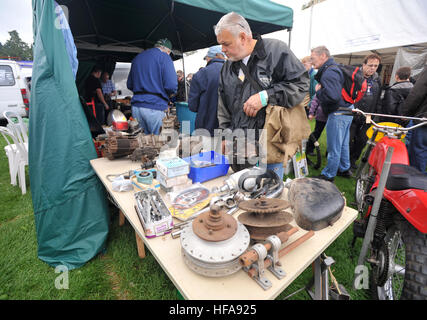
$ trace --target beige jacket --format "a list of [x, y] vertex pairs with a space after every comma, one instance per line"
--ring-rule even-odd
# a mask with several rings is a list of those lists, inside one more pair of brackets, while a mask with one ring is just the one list
[[264, 128], [260, 137], [260, 142], [265, 151], [265, 145], [267, 150], [267, 163], [277, 163], [282, 162], [286, 164], [288, 160], [294, 155], [303, 139], [308, 139], [311, 132], [311, 128], [307, 118], [305, 110], [302, 103], [292, 108], [287, 108], [279, 106], [272, 106], [268, 105], [266, 111], [266, 118]]

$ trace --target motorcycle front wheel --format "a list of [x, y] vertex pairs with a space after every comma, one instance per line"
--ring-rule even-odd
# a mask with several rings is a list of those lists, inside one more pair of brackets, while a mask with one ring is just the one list
[[400, 216], [395, 219], [395, 224], [388, 229], [382, 246], [378, 253], [378, 265], [373, 266], [371, 274], [371, 291], [373, 299], [384, 300], [427, 300], [427, 289], [425, 285], [427, 282], [427, 250], [427, 234], [423, 234], [417, 230], [410, 224]]

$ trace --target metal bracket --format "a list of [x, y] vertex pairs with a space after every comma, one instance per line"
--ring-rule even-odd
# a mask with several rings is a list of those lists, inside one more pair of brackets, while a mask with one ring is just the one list
[[280, 238], [275, 235], [271, 235], [273, 236], [269, 236], [266, 240], [271, 243], [271, 249], [270, 249], [267, 257], [273, 262], [269, 268], [268, 266], [268, 270], [276, 276], [279, 280], [286, 276], [286, 274], [282, 268], [280, 268], [279, 253], [281, 242]]
[[257, 271], [257, 275], [253, 279], [265, 290], [269, 289], [272, 285], [272, 283], [264, 276], [265, 272], [264, 264], [264, 260], [267, 256], [267, 250], [264, 245], [260, 244], [256, 244], [251, 248], [256, 251], [258, 256], [258, 260], [256, 264], [255, 264], [250, 267], [255, 267]]

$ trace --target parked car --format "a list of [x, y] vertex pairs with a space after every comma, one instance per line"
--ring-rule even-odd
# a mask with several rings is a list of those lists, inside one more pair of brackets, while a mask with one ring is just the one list
[[0, 119], [4, 119], [3, 115], [4, 111], [13, 111], [22, 116], [28, 116], [29, 108], [30, 87], [29, 86], [31, 80], [31, 76], [18, 62], [10, 60], [0, 60]]

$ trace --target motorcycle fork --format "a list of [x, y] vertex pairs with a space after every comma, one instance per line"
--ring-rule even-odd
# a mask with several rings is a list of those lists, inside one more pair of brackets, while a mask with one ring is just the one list
[[368, 223], [362, 245], [361, 251], [358, 260], [358, 266], [363, 266], [365, 261], [366, 256], [369, 249], [372, 245], [374, 239], [374, 235], [377, 225], [377, 218], [381, 202], [383, 198], [383, 194], [389, 171], [391, 164], [391, 160], [394, 149], [393, 147], [389, 147], [387, 151], [386, 159], [385, 159], [378, 187], [376, 191], [374, 203], [369, 217]]
[[364, 168], [367, 164], [371, 151], [375, 145], [375, 140], [378, 133], [378, 132], [374, 126], [374, 130], [373, 134], [367, 143], [368, 145], [368, 147], [362, 157], [360, 161], [359, 165], [355, 174], [356, 179], [357, 179], [361, 176], [360, 175]]

